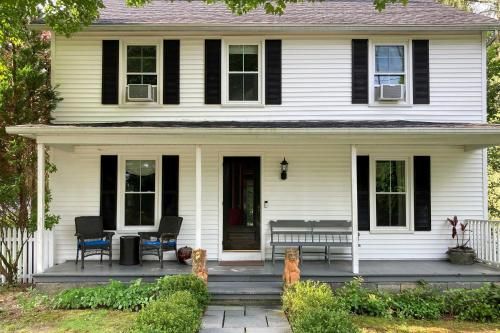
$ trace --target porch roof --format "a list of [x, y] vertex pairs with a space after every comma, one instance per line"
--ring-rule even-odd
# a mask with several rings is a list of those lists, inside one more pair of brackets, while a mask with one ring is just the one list
[[255, 143], [268, 144], [377, 144], [426, 144], [463, 145], [469, 148], [482, 148], [490, 146], [500, 145], [500, 125], [480, 123], [427, 122], [417, 121], [333, 121], [327, 120], [311, 121], [137, 121], [94, 123], [38, 125], [30, 124], [8, 127], [6, 132], [36, 139], [39, 143], [76, 145], [95, 144], [214, 144], [222, 143], [245, 144]]

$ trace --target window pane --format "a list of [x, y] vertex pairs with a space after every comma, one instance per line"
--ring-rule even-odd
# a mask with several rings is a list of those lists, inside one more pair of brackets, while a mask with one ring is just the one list
[[127, 75], [127, 84], [141, 84], [142, 82], [142, 76], [140, 75]]
[[244, 100], [249, 101], [257, 101], [258, 99], [258, 74], [244, 74]]
[[141, 46], [127, 46], [127, 56], [130, 57], [140, 57], [141, 55]]
[[389, 63], [389, 71], [392, 73], [397, 73], [404, 72], [404, 67], [403, 58], [394, 58], [390, 57], [389, 60], [388, 65]]
[[381, 73], [399, 73], [404, 72], [404, 46], [398, 45], [400, 46], [376, 46], [375, 53], [375, 60], [376, 72]]
[[156, 59], [152, 58], [145, 58], [147, 59], [143, 59], [142, 68], [142, 72], [145, 73], [155, 73], [156, 71]]
[[385, 84], [403, 84], [405, 83], [405, 79], [404, 75], [375, 75], [375, 83], [376, 85]]
[[391, 162], [389, 161], [376, 161], [376, 192], [390, 192], [390, 188]]
[[391, 187], [390, 192], [405, 192], [405, 162], [403, 161], [391, 161]]
[[142, 56], [145, 57], [151, 57], [156, 58], [156, 47], [154, 46], [143, 46], [142, 49]]
[[140, 191], [140, 161], [130, 160], [126, 162], [126, 171], [125, 176], [126, 188], [126, 192], [136, 192]]
[[140, 225], [140, 194], [125, 194], [125, 225], [128, 226]]
[[377, 226], [389, 226], [402, 227], [406, 226], [406, 195], [396, 194], [376, 194], [376, 216]]
[[155, 75], [143, 75], [142, 78], [142, 83], [145, 84], [157, 85], [157, 76]]
[[229, 100], [234, 101], [243, 101], [243, 74], [229, 74]]
[[243, 69], [243, 46], [241, 45], [230, 45], [229, 48], [229, 71], [242, 71]]
[[141, 192], [154, 192], [155, 190], [155, 161], [151, 160], [144, 160], [146, 161], [141, 161]]
[[128, 58], [127, 61], [127, 72], [132, 73], [140, 73], [141, 71], [141, 59], [139, 58]]
[[154, 193], [150, 193], [152, 194], [141, 194], [141, 208], [140, 213], [141, 221], [141, 225], [154, 225]]
[[258, 71], [258, 46], [256, 45], [247, 45], [245, 46], [244, 47], [244, 70], [247, 71]]

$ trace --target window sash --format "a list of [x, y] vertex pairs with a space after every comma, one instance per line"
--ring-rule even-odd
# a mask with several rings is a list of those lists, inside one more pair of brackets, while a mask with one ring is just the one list
[[[128, 44], [125, 48], [125, 60], [126, 84], [128, 84], [128, 80], [129, 76], [141, 76], [141, 84], [143, 84], [144, 78], [146, 76], [152, 77], [153, 75], [156, 79], [156, 84], [151, 84], [156, 87], [158, 84], [159, 62], [158, 64], [159, 50], [158, 45], [154, 44]], [[143, 71], [128, 71], [128, 63], [129, 59], [140, 59], [140, 60], [144, 59], [155, 60], [155, 72]], [[128, 47], [155, 47], [155, 56], [128, 56]]]
[[[396, 83], [399, 84], [408, 85], [407, 72], [407, 48], [406, 44], [395, 44], [375, 44], [373, 48], [373, 81], [374, 87], [378, 87], [381, 85], [380, 81], [377, 77], [392, 76], [402, 76], [403, 83]], [[399, 72], [395, 71], [377, 71], [377, 55], [376, 55], [378, 47], [403, 47], [402, 62], [403, 71]]]
[[[226, 61], [227, 62], [226, 67], [227, 74], [225, 79], [226, 85], [225, 91], [226, 97], [226, 101], [229, 103], [259, 103], [261, 99], [261, 84], [262, 86], [261, 77], [261, 47], [259, 43], [248, 43], [243, 42], [239, 43], [229, 43], [226, 48], [227, 52]], [[231, 75], [238, 75], [238, 74], [243, 76], [248, 75], [256, 75], [256, 86], [257, 93], [255, 99], [246, 99], [245, 96], [251, 95], [250, 92], [252, 91], [245, 89], [245, 84], [242, 84], [242, 88], [241, 94], [237, 94], [243, 98], [239, 99], [231, 99], [231, 87], [229, 83]], [[253, 46], [257, 48], [257, 71], [253, 71], [245, 70], [245, 50], [244, 52], [246, 46]], [[242, 56], [242, 70], [230, 70], [230, 56], [234, 54], [230, 52], [231, 46], [243, 46], [243, 53], [235, 53]]]

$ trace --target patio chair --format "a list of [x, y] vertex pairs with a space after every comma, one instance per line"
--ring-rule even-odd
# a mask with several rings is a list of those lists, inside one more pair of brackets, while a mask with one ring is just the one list
[[158, 232], [139, 232], [140, 239], [139, 256], [140, 264], [143, 265], [143, 255], [154, 255], [159, 257], [160, 265], [163, 269], [163, 252], [170, 251], [174, 251], [177, 259], [177, 238], [179, 234], [183, 219], [182, 217], [174, 216], [162, 216]]
[[84, 259], [89, 256], [96, 255], [100, 255], [100, 261], [102, 264], [103, 255], [108, 255], [109, 259], [109, 266], [112, 266], [112, 238], [115, 232], [105, 232], [103, 229], [102, 217], [98, 216], [81, 216], [75, 218], [75, 225], [76, 231], [75, 235], [77, 238], [77, 252], [75, 264], [78, 264], [79, 254], [81, 257], [81, 268], [84, 269]]

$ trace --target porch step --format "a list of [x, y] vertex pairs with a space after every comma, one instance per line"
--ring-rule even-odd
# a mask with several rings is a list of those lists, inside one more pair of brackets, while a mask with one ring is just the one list
[[276, 301], [280, 299], [282, 291], [282, 282], [217, 282], [209, 281], [208, 286], [209, 291], [214, 301], [225, 300], [244, 300], [267, 301]]

